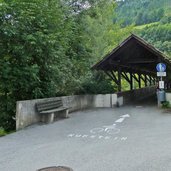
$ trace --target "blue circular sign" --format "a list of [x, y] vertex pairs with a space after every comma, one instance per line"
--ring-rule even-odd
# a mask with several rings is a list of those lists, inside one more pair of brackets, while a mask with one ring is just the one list
[[157, 64], [156, 68], [158, 72], [164, 72], [166, 69], [166, 65], [164, 63], [161, 63]]

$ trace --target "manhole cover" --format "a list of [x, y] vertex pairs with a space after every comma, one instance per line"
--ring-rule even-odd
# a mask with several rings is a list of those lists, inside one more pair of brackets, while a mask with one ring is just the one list
[[63, 166], [56, 166], [58, 167], [54, 166], [52, 167], [43, 168], [36, 171], [73, 171], [71, 168]]

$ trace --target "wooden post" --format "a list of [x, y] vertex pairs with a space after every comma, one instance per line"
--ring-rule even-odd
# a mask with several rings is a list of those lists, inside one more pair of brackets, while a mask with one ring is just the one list
[[155, 85], [157, 80], [156, 80], [155, 76], [153, 80], [154, 85]]
[[130, 74], [130, 90], [133, 90], [133, 79], [131, 71]]
[[152, 84], [152, 80], [151, 76], [149, 76], [150, 78], [150, 87]]
[[147, 87], [147, 75], [145, 73], [144, 77], [145, 75], [145, 87]]
[[130, 85], [130, 81], [129, 77], [126, 72], [122, 72], [122, 78], [124, 78]]
[[118, 72], [118, 92], [121, 92], [122, 87], [121, 84], [121, 69], [119, 67]]
[[152, 76], [151, 75], [151, 79], [152, 85], [156, 85], [157, 78]]
[[141, 88], [141, 74], [138, 74], [138, 80], [139, 78], [138, 85], [139, 83], [139, 88]]

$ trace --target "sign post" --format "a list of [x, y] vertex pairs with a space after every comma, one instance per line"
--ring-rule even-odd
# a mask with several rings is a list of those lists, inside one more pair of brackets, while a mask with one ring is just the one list
[[165, 73], [166, 69], [166, 65], [162, 63], [159, 63], [159, 65], [158, 63], [156, 67], [157, 71], [157, 76], [161, 78], [160, 79], [158, 86], [159, 84], [159, 90], [157, 91], [158, 105], [161, 106], [161, 103], [165, 101], [166, 100], [165, 95], [164, 87], [165, 89], [164, 80], [163, 82], [162, 77], [165, 77], [166, 75], [166, 71]]
[[159, 86], [160, 89], [164, 89], [164, 80], [163, 82], [162, 77], [165, 77], [166, 75], [166, 71], [165, 73], [166, 69], [166, 65], [163, 63], [158, 63], [156, 67], [157, 71], [157, 76], [160, 77]]

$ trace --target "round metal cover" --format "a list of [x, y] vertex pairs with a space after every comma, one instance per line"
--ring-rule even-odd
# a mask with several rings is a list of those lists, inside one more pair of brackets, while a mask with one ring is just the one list
[[36, 171], [73, 171], [71, 168], [63, 166], [56, 166], [58, 167], [54, 166], [52, 167], [43, 168]]

